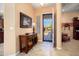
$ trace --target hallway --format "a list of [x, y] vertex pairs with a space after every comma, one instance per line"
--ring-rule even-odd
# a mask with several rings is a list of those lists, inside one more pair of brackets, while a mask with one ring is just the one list
[[79, 56], [79, 41], [77, 40], [73, 40], [73, 39], [69, 42], [67, 42], [63, 43], [63, 48], [60, 50], [58, 50], [54, 48], [51, 47], [53, 47], [52, 43], [47, 42], [39, 43], [34, 47], [33, 46], [33, 50], [32, 48], [28, 53], [29, 54], [21, 53], [17, 55], [20, 56]]

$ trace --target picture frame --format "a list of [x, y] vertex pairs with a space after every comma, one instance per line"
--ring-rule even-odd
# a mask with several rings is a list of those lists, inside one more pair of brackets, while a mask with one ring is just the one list
[[32, 26], [32, 18], [25, 14], [21, 12], [20, 13], [20, 28], [31, 28]]

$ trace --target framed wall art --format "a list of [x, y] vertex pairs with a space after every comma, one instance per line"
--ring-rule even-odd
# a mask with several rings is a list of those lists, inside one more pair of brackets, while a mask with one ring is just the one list
[[31, 28], [32, 26], [32, 18], [25, 14], [21, 12], [20, 13], [20, 28]]

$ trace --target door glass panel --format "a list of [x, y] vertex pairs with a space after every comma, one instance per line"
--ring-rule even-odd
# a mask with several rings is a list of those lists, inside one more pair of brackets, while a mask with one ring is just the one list
[[44, 39], [42, 40], [52, 42], [52, 22], [53, 24], [52, 19], [52, 14], [50, 15], [51, 14], [47, 14], [45, 15], [44, 16], [43, 21], [44, 27], [43, 25], [44, 33], [43, 31], [44, 35], [43, 34], [44, 38]]

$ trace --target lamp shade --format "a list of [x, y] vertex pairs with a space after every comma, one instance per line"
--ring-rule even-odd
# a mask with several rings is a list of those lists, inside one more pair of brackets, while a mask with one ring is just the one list
[[35, 23], [31, 24], [34, 26], [35, 26]]

